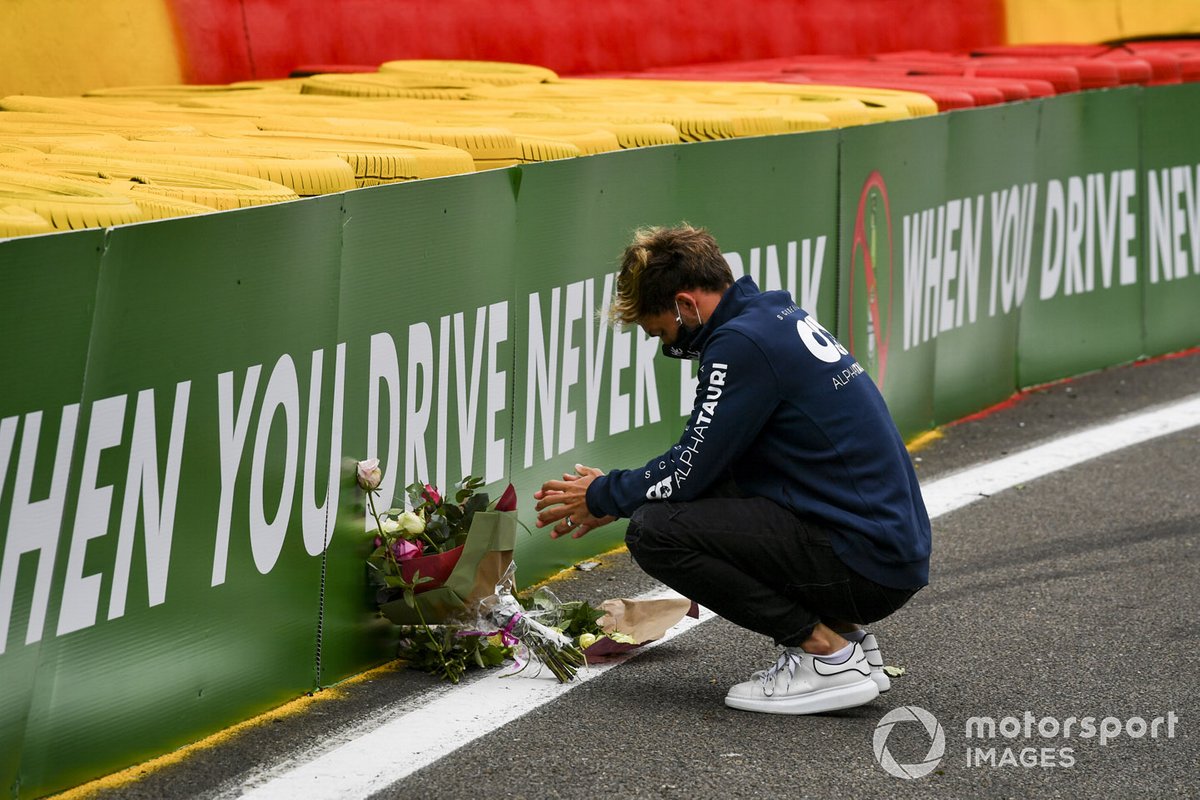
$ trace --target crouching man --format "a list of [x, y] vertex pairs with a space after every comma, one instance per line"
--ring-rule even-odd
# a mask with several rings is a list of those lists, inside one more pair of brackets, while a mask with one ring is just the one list
[[621, 516], [630, 518], [625, 542], [638, 565], [653, 577], [732, 622], [772, 638], [783, 650], [776, 663], [729, 689], [725, 704], [736, 709], [783, 714], [818, 713], [866, 704], [890, 687], [875, 637], [861, 627], [893, 614], [927, 583], [931, 538], [930, 524], [907, 450], [872, 379], [842, 345], [783, 291], [761, 292], [748, 276], [735, 281], [715, 239], [704, 230], [685, 226], [640, 230], [624, 252], [611, 313], [615, 323], [635, 323], [661, 340], [664, 356], [700, 360], [694, 408], [678, 443], [640, 468], [609, 471], [580, 466], [576, 475], [546, 482], [537, 494], [540, 526], [553, 526], [551, 536], [580, 536]]

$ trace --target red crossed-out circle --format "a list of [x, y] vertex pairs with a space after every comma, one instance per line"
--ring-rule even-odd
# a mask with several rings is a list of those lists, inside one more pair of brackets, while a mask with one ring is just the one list
[[[890, 337], [890, 331], [884, 323], [890, 323], [892, 312], [892, 285], [894, 258], [890, 204], [884, 179], [878, 170], [874, 170], [868, 176], [861, 191], [854, 229], [852, 244], [849, 287], [849, 343], [851, 351], [857, 354], [854, 342], [854, 296], [858, 257], [861, 251], [868, 299], [868, 311], [874, 332], [874, 339], [878, 356], [877, 385], [882, 386], [885, 378]], [[879, 305], [879, 287], [866, 233], [866, 216], [867, 202], [872, 189], [879, 191], [885, 214], [887, 229], [887, 292], [886, 319], [881, 319]]]

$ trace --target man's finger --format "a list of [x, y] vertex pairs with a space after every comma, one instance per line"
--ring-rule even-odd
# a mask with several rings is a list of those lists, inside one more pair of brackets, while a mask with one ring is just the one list
[[567, 518], [570, 514], [569, 510], [560, 505], [556, 505], [541, 511], [538, 515], [538, 523], [543, 526], [558, 522]]
[[568, 500], [560, 494], [556, 495], [549, 495], [545, 496], [535, 504], [535, 510], [539, 512], [562, 504]]

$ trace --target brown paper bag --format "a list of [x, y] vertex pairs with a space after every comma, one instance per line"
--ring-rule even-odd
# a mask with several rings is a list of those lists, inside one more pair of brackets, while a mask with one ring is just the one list
[[691, 613], [695, 602], [682, 597], [646, 600], [626, 599], [610, 599], [600, 603], [600, 608], [608, 612], [597, 621], [598, 626], [607, 633], [618, 632], [626, 634], [639, 644], [659, 639], [687, 614]]

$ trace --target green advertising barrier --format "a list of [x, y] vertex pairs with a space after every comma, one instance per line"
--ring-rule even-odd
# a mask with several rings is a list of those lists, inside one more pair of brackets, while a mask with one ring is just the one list
[[21, 786], [52, 787], [84, 780], [99, 771], [157, 754], [316, 687], [314, 661], [322, 537], [312, 535], [300, 481], [310, 479], [322, 496], [326, 472], [305, 448], [305, 420], [331, 406], [327, 397], [311, 404], [309, 353], [333, 350], [337, 309], [327, 301], [337, 290], [340, 197], [310, 203], [258, 208], [246, 214], [205, 216], [159, 225], [125, 227], [109, 232], [100, 268], [70, 491], [61, 529], [50, 618], [56, 635], [43, 641], [20, 773]]
[[[516, 376], [513, 369], [515, 307], [516, 171], [493, 172], [356, 191], [345, 195], [339, 294], [329, 298], [339, 317], [337, 339], [346, 345], [345, 414], [341, 452], [349, 462], [377, 456], [385, 473], [380, 498], [403, 500], [405, 486], [418, 480], [445, 488], [468, 474], [484, 477], [493, 501], [508, 483]], [[331, 543], [323, 589], [324, 607], [320, 656], [321, 680], [325, 685], [389, 658], [394, 651], [391, 627], [374, 615], [373, 595], [366, 585], [365, 561], [373, 538], [365, 532], [362, 492], [354, 485], [344, 493], [342, 511], [348, 518]]]
[[[692, 401], [691, 371], [658, 356], [656, 341], [601, 321], [618, 256], [635, 227], [686, 220], [713, 230], [734, 270], [769, 288], [784, 286], [839, 334], [877, 378], [906, 436], [1003, 398], [1012, 388], [1137, 357], [1145, 324], [1151, 353], [1200, 343], [1194, 242], [1196, 146], [1186, 136], [1192, 87], [1090, 93], [842, 131], [654, 148], [358, 191], [273, 206], [123, 227], [0, 242], [0, 525], [0, 645], [0, 785], [19, 798], [44, 794], [158, 754], [390, 658], [395, 634], [375, 614], [363, 563], [371, 544], [351, 463], [375, 455], [384, 463], [386, 496], [416, 479], [447, 486], [468, 473], [483, 475], [494, 498], [510, 480], [519, 488], [519, 519], [533, 523], [532, 490], [579, 462], [604, 468], [635, 465], [670, 446]], [[516, 556], [523, 585], [621, 542], [620, 525], [575, 541], [517, 530]], [[1140, 158], [1147, 168], [1147, 203], [1126, 182]]]
[[[722, 247], [737, 277], [748, 273], [763, 290], [787, 289], [799, 304], [831, 328], [837, 321], [837, 223], [838, 133], [830, 131], [794, 136], [781, 136], [708, 143], [702, 146], [673, 149], [679, 165], [678, 204], [682, 218], [708, 227]], [[687, 413], [692, 409], [689, 393]]]
[[1143, 353], [1142, 287], [1137, 263], [1144, 250], [1137, 223], [1142, 205], [1137, 190], [1141, 88], [1129, 88], [1065, 95], [1040, 104], [1036, 158], [1039, 189], [1032, 243], [1032, 260], [1018, 331], [1018, 384], [1027, 387], [1133, 360]]
[[[798, 299], [831, 319], [835, 317], [836, 208], [817, 187], [836, 185], [836, 134], [703, 143], [683, 148], [658, 148], [597, 156], [581, 161], [532, 165], [523, 169], [519, 197], [517, 373], [526, 376], [516, 387], [513, 480], [523, 498], [580, 462], [603, 469], [636, 467], [677, 442], [694, 397], [694, 364], [661, 358], [657, 340], [647, 338], [639, 327], [611, 328], [604, 319], [621, 253], [638, 227], [686, 222], [711, 229], [737, 274], [750, 273], [763, 289], [789, 288]], [[518, 536], [518, 576], [540, 578], [623, 541], [623, 522], [580, 538], [546, 542], [544, 533]]]
[[[930, 333], [936, 332], [936, 356], [933, 391], [935, 424], [944, 424], [1006, 399], [1017, 390], [1017, 331], [1032, 249], [1029, 235], [1038, 189], [1035, 161], [1040, 103], [1004, 104], [949, 117], [949, 164], [946, 199], [922, 216], [941, 237], [926, 265], [926, 288], [922, 290], [922, 336], [926, 312], [931, 315]], [[930, 287], [931, 264], [941, 278]]]
[[[523, 168], [518, 201], [517, 273], [514, 314], [516, 322], [515, 415], [511, 478], [518, 491], [520, 517], [533, 527], [532, 495], [547, 479], [557, 479], [580, 463], [602, 469], [638, 465], [633, 453], [644, 459], [665, 450], [677, 434], [678, 371], [656, 355], [656, 343], [637, 328], [615, 329], [603, 318], [614, 290], [618, 259], [633, 230], [641, 225], [670, 224], [679, 220], [675, 203], [677, 174], [672, 148], [653, 148], [591, 157], [581, 161], [536, 164]], [[523, 582], [542, 577], [623, 542], [624, 524], [615, 524], [578, 539], [548, 540], [548, 530], [518, 531], [516, 557], [518, 578]]]
[[71, 482], [72, 455], [80, 438], [78, 420], [94, 312], [99, 263], [105, 240], [104, 231], [83, 231], [66, 234], [17, 240], [0, 244], [0, 325], [4, 325], [0, 357], [0, 518], [3, 522], [3, 558], [0, 564], [0, 786], [7, 790], [15, 783], [23, 761], [41, 755], [26, 743], [26, 726], [40, 711], [33, 706], [36, 688], [58, 678], [44, 667], [43, 651], [53, 639], [55, 619], [49, 608], [55, 592], [53, 576], [63, 548], [58, 532]]
[[840, 274], [837, 335], [878, 384], [900, 431], [907, 438], [932, 427], [934, 416], [933, 386], [937, 346], [930, 332], [930, 307], [936, 308], [924, 286], [931, 253], [935, 248], [930, 210], [946, 201], [949, 148], [948, 116], [942, 115], [878, 126], [863, 126], [842, 130], [840, 153]]
[[1154, 355], [1181, 350], [1199, 344], [1196, 330], [1200, 307], [1200, 155], [1196, 142], [1196, 132], [1200, 127], [1200, 84], [1182, 84], [1145, 92], [1142, 97], [1141, 154], [1142, 177], [1139, 185], [1145, 190], [1140, 236], [1146, 257], [1142, 265], [1146, 351]]

